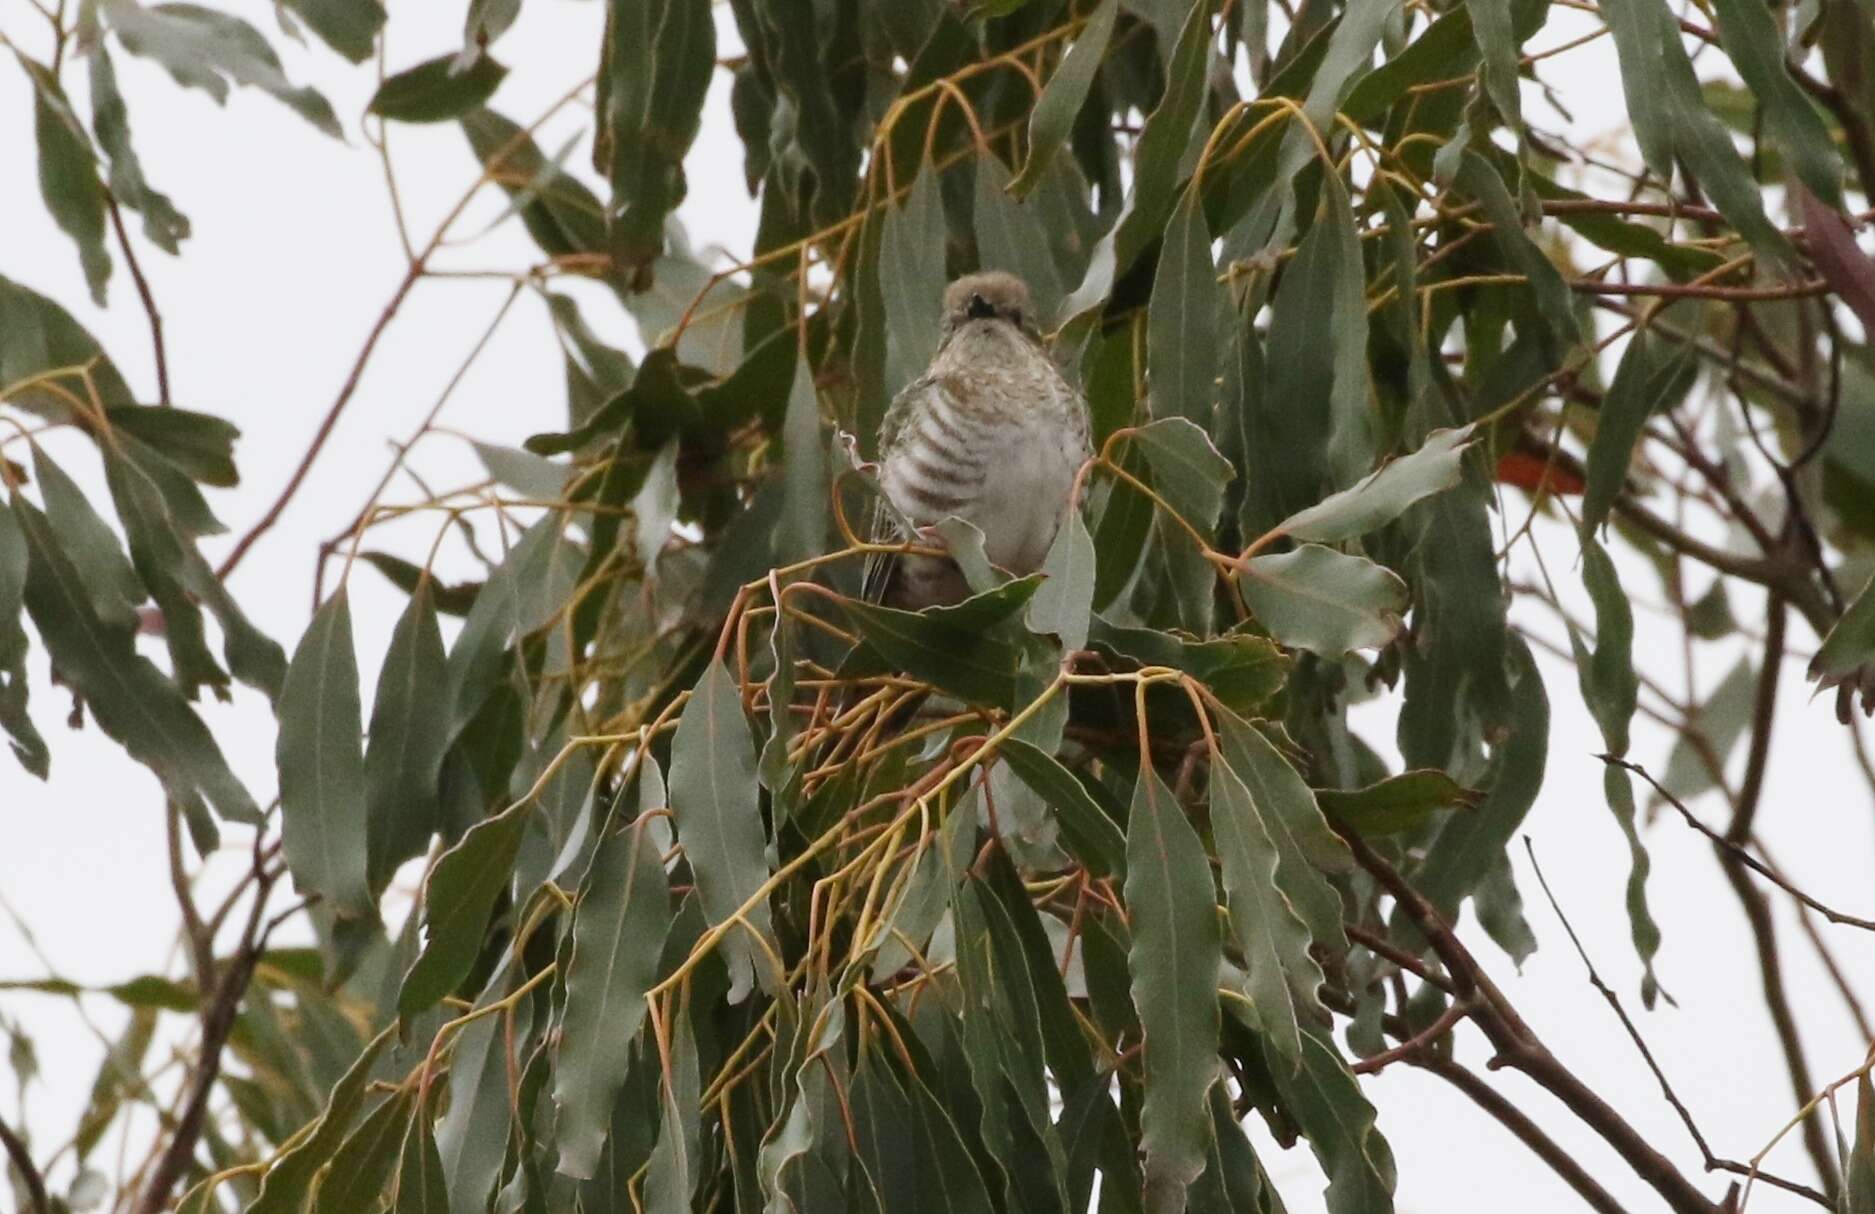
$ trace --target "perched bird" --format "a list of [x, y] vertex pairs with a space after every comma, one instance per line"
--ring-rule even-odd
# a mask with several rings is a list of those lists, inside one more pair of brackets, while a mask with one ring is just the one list
[[[1017, 577], [1039, 569], [1068, 511], [1074, 477], [1091, 453], [1087, 405], [1082, 395], [1066, 382], [1039, 343], [1026, 284], [1006, 272], [984, 272], [957, 279], [945, 291], [940, 345], [928, 369], [897, 394], [882, 422], [879, 441], [880, 485], [892, 505], [920, 530], [953, 515], [982, 531], [987, 560]], [[867, 566], [864, 597], [909, 610], [958, 602], [970, 594], [961, 570], [950, 558], [907, 553], [878, 556]], [[923, 537], [908, 537], [883, 509], [874, 524], [875, 538], [885, 543]]]

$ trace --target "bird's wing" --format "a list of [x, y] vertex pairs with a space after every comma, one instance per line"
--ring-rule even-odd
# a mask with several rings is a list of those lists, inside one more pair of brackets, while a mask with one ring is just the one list
[[[927, 395], [940, 389], [936, 377], [928, 373], [912, 381], [896, 395], [881, 421], [878, 446], [878, 458], [882, 469], [898, 443], [910, 418]], [[863, 570], [861, 596], [863, 602], [882, 603], [898, 567], [898, 554], [876, 552], [868, 554]], [[875, 543], [905, 542], [913, 538], [902, 516], [888, 503], [881, 486], [879, 499], [875, 501], [868, 533], [868, 540]]]

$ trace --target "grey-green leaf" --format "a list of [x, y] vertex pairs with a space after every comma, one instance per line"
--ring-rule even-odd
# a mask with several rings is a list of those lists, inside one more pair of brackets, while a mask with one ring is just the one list
[[319, 608], [294, 653], [280, 699], [276, 762], [280, 779], [283, 851], [297, 889], [304, 895], [319, 895], [342, 915], [369, 915], [373, 906], [367, 879], [367, 817], [359, 685], [347, 591], [342, 587]]
[[1209, 1138], [1205, 1096], [1218, 1075], [1217, 1051], [1220, 1028], [1216, 985], [1221, 954], [1214, 889], [1205, 850], [1170, 789], [1148, 764], [1142, 768], [1129, 816], [1125, 894], [1134, 935], [1129, 959], [1133, 999], [1144, 1035], [1144, 1104], [1141, 1114], [1142, 1145], [1146, 1158], [1146, 1205], [1152, 1212], [1182, 1210], [1186, 1189], [1204, 1168]]
[[1626, 481], [1636, 444], [1650, 415], [1674, 407], [1693, 385], [1698, 366], [1690, 343], [1672, 343], [1648, 330], [1631, 339], [1598, 411], [1596, 429], [1588, 450], [1586, 482], [1582, 505], [1582, 530], [1586, 535], [1605, 522]]
[[602, 1152], [616, 1094], [623, 1081], [632, 1046], [647, 1010], [644, 996], [656, 980], [658, 960], [671, 919], [670, 897], [656, 837], [646, 826], [651, 819], [642, 818], [602, 837], [584, 882], [573, 927], [573, 949], [566, 975], [566, 1003], [560, 1026], [554, 1096], [559, 1109], [559, 1172], [580, 1178], [591, 1177]]
[[389, 1027], [377, 1035], [334, 1085], [322, 1114], [309, 1135], [282, 1153], [267, 1172], [258, 1197], [247, 1209], [247, 1214], [296, 1214], [303, 1209], [315, 1175], [342, 1145], [351, 1121], [363, 1101], [376, 1059], [394, 1031]]
[[1041, 570], [1044, 579], [1027, 606], [1027, 624], [1033, 632], [1057, 635], [1067, 651], [1083, 649], [1087, 643], [1095, 581], [1095, 552], [1092, 539], [1078, 510], [1070, 510], [1048, 551]]
[[425, 947], [404, 977], [398, 996], [398, 1014], [406, 1022], [433, 1006], [466, 978], [482, 945], [484, 933], [496, 899], [509, 882], [531, 804], [523, 801], [477, 824], [438, 859], [424, 886], [423, 913], [427, 934]]
[[614, 0], [608, 4], [596, 103], [600, 126], [595, 145], [595, 161], [612, 185], [613, 197], [607, 220], [614, 254], [629, 267], [643, 266], [663, 251], [665, 218], [683, 200], [686, 190], [683, 160], [699, 130], [701, 109], [715, 63], [715, 27], [709, 0]]
[[1241, 592], [1254, 617], [1281, 643], [1332, 658], [1359, 648], [1376, 648], [1389, 642], [1400, 632], [1401, 616], [1408, 604], [1407, 587], [1396, 575], [1365, 559], [1308, 543], [1286, 554], [1252, 557], [1238, 577]]
[[379, 0], [283, 0], [284, 4], [334, 50], [353, 63], [361, 63], [371, 55], [376, 37], [386, 21], [386, 12]]
[[38, 176], [43, 201], [56, 223], [77, 245], [84, 274], [93, 300], [101, 307], [105, 305], [105, 288], [113, 265], [105, 246], [106, 195], [88, 135], [72, 110], [56, 77], [46, 67], [15, 53], [34, 85], [34, 123], [38, 152]]
[[412, 123], [431, 123], [452, 120], [484, 104], [494, 94], [508, 70], [486, 54], [479, 55], [465, 68], [454, 54], [433, 58], [389, 77], [379, 86], [368, 106], [370, 112], [387, 119]]
[[48, 774], [50, 757], [45, 743], [27, 714], [28, 688], [25, 662], [28, 640], [20, 622], [28, 568], [27, 542], [12, 512], [0, 510], [0, 727], [8, 733], [11, 750], [24, 768], [43, 780]]
[[1474, 436], [1470, 427], [1434, 430], [1418, 450], [1387, 463], [1358, 483], [1286, 519], [1277, 529], [1296, 540], [1332, 543], [1364, 535], [1395, 519], [1414, 503], [1458, 484], [1463, 456]]
[[1212, 237], [1205, 220], [1201, 188], [1193, 185], [1180, 199], [1166, 228], [1152, 293], [1147, 328], [1150, 409], [1155, 418], [1182, 417], [1210, 430], [1220, 390], [1217, 353], [1223, 346], [1218, 330], [1224, 301], [1211, 251]]
[[368, 884], [373, 893], [381, 891], [399, 865], [422, 852], [439, 821], [438, 776], [448, 741], [446, 720], [436, 709], [436, 691], [446, 685], [446, 663], [429, 577], [421, 578], [394, 628], [380, 671], [364, 754]]
[[1280, 856], [1249, 789], [1227, 764], [1218, 764], [1211, 773], [1211, 820], [1234, 932], [1244, 954], [1247, 976], [1244, 991], [1266, 1038], [1291, 1062], [1299, 1062], [1302, 1048], [1300, 1023], [1324, 977], [1309, 951], [1309, 932], [1278, 884]]
[[1102, 0], [1044, 87], [1031, 112], [1029, 123], [1029, 155], [1018, 176], [1007, 188], [1019, 197], [1025, 197], [1039, 182], [1052, 159], [1067, 140], [1074, 121], [1085, 102], [1110, 42], [1118, 9], [1118, 0]]
[[672, 815], [706, 915], [713, 926], [739, 919], [728, 927], [723, 946], [731, 962], [732, 1002], [745, 996], [758, 966], [767, 983], [766, 955], [756, 938], [766, 941], [771, 935], [769, 906], [760, 892], [769, 875], [759, 804], [756, 749], [736, 682], [722, 661], [713, 661], [705, 668], [682, 714], [672, 743], [669, 785]]

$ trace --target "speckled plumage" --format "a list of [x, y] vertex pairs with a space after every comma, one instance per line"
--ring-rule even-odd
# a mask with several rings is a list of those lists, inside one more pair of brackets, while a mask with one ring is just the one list
[[[961, 277], [946, 291], [942, 340], [928, 370], [900, 391], [885, 415], [880, 432], [880, 484], [894, 507], [920, 529], [954, 515], [975, 525], [984, 535], [986, 557], [1018, 577], [1039, 569], [1065, 515], [1075, 473], [1091, 453], [1086, 402], [1060, 375], [1032, 331], [1027, 286], [1011, 275], [996, 272]], [[961, 573], [950, 559], [909, 555], [876, 561], [867, 573], [867, 597], [911, 610], [959, 601], [970, 593]], [[887, 516], [875, 523], [875, 536], [886, 541], [906, 539]]]

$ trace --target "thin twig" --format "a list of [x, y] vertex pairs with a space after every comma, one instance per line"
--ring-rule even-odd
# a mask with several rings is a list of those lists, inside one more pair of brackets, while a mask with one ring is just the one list
[[151, 332], [159, 405], [168, 406], [172, 404], [162, 319], [151, 290], [139, 263], [122, 219], [118, 201], [107, 193], [106, 198], [108, 212], [122, 252], [147, 317]]
[[1394, 1062], [1411, 1059], [1426, 1053], [1468, 1014], [1468, 1006], [1463, 1002], [1456, 1001], [1449, 1004], [1445, 1009], [1427, 1028], [1403, 1041], [1394, 1047], [1355, 1062], [1351, 1067], [1352, 1073], [1364, 1075], [1377, 1073]]
[[1875, 921], [1840, 912], [1817, 900], [1755, 858], [1745, 847], [1705, 825], [1677, 797], [1664, 787], [1642, 765], [1604, 753], [1596, 756], [1606, 763], [1623, 768], [1641, 777], [1695, 830], [1709, 839], [1726, 855], [1738, 861], [1828, 920], [1840, 925], [1875, 931]]

